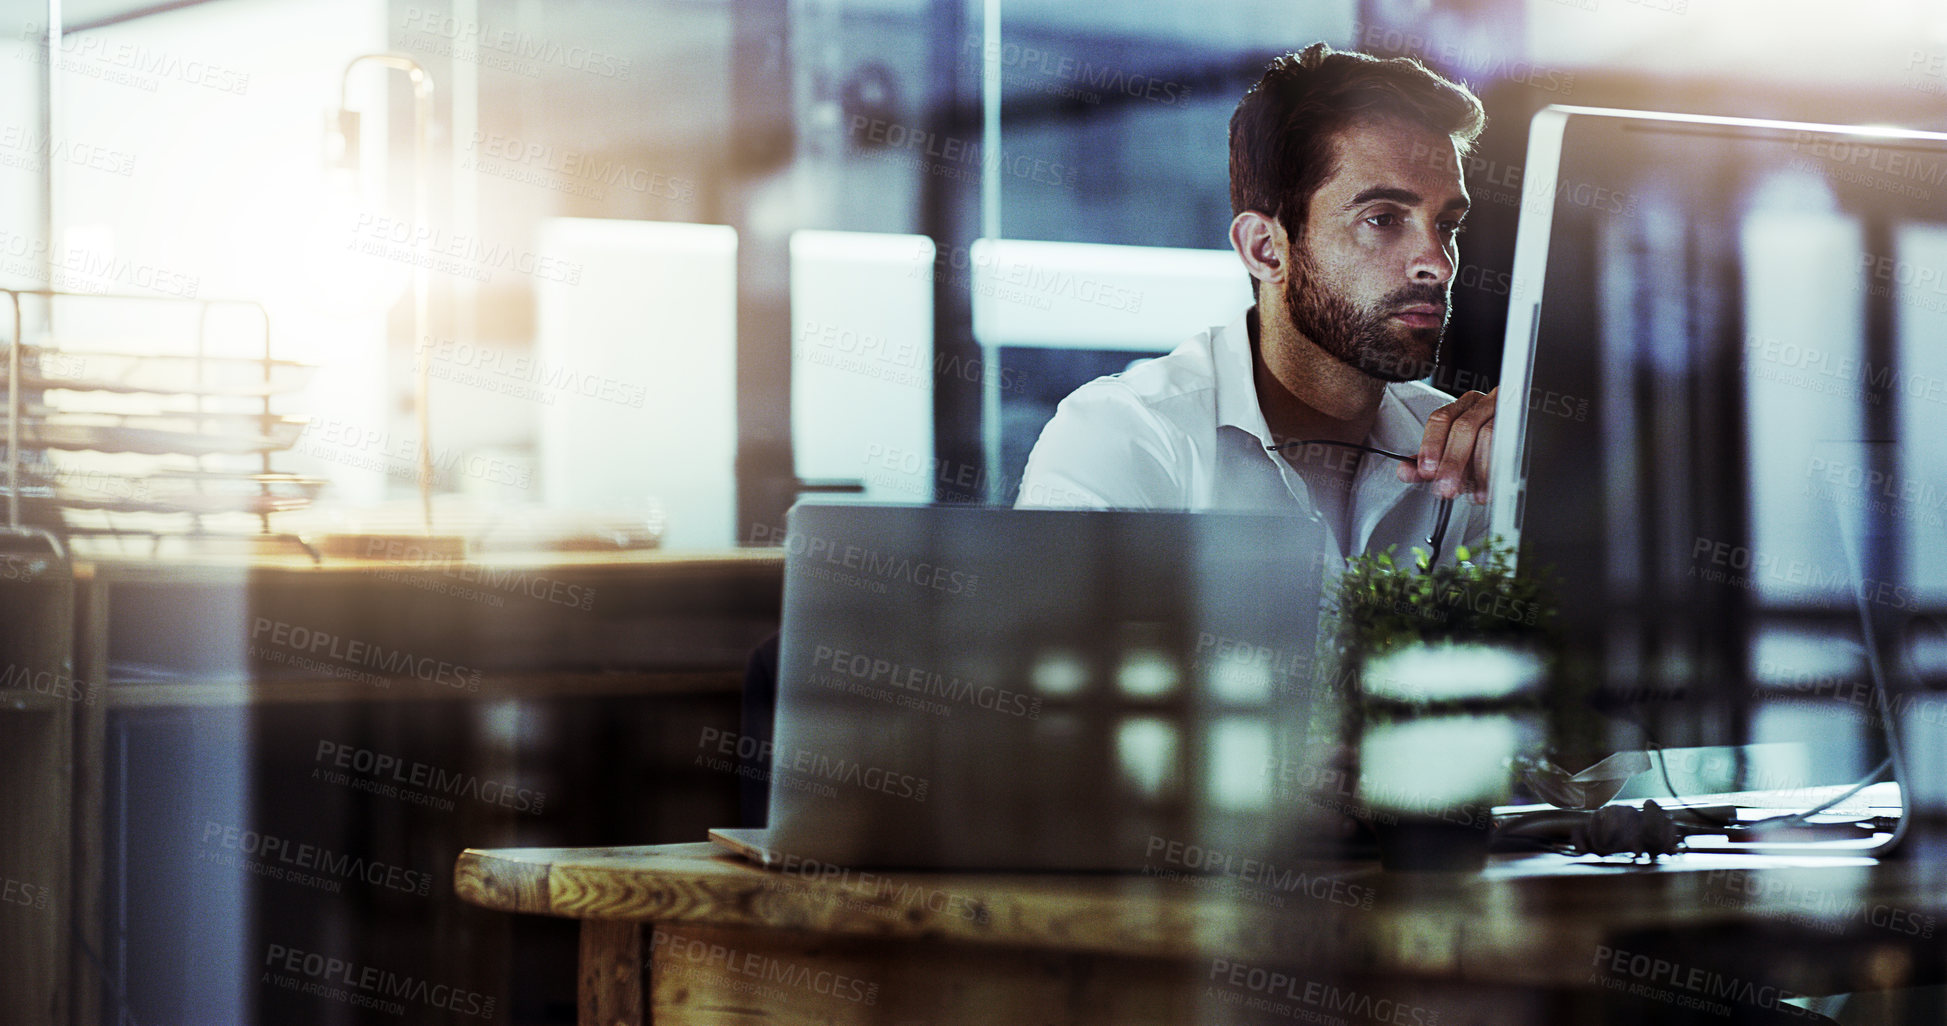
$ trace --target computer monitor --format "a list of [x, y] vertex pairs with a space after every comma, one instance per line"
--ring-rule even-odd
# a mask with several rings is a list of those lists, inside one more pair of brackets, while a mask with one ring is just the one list
[[[1492, 530], [1516, 545], [1523, 570], [1555, 572], [1565, 638], [1564, 673], [1599, 721], [1568, 760], [1654, 746], [1724, 753], [1674, 790], [1784, 790], [1853, 780], [1883, 762], [1890, 744], [1868, 649], [1901, 632], [1887, 623], [1939, 615], [1947, 594], [1947, 276], [1947, 134], [1573, 107], [1548, 107], [1532, 122], [1493, 451]], [[1862, 518], [1864, 549], [1852, 563], [1835, 526], [1834, 507]], [[1882, 660], [1902, 690], [1920, 686], [1899, 660]]]

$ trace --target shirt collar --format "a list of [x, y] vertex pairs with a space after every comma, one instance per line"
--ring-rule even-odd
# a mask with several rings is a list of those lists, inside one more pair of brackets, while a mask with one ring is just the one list
[[1384, 391], [1373, 427], [1368, 437], [1368, 444], [1386, 450], [1417, 457], [1424, 434], [1424, 425], [1399, 396], [1394, 385], [1388, 384]]
[[[1274, 444], [1256, 392], [1253, 354], [1248, 323], [1253, 307], [1239, 314], [1230, 324], [1219, 330], [1214, 340], [1213, 357], [1217, 397], [1217, 418], [1219, 426], [1235, 427], [1250, 434], [1266, 446]], [[1417, 455], [1425, 427], [1397, 394], [1393, 385], [1385, 388], [1367, 444], [1408, 455]]]
[[1217, 417], [1219, 426], [1231, 426], [1247, 432], [1267, 446], [1273, 443], [1256, 392], [1253, 357], [1248, 320], [1254, 308], [1247, 308], [1217, 334], [1212, 348], [1217, 398]]

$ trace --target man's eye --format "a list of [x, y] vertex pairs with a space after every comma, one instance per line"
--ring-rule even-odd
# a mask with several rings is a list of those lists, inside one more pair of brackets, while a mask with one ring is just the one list
[[1376, 227], [1392, 227], [1400, 223], [1398, 215], [1391, 213], [1380, 213], [1369, 216], [1364, 220]]
[[1466, 229], [1466, 223], [1462, 221], [1449, 221], [1447, 222], [1442, 222], [1440, 226], [1444, 234], [1451, 238], [1463, 233]]

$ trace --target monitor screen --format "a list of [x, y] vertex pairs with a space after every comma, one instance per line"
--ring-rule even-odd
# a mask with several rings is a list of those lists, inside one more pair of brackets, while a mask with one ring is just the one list
[[[1882, 763], [1889, 747], [1866, 647], [1947, 608], [1947, 135], [1579, 108], [1548, 107], [1532, 127], [1494, 445], [1494, 531], [1517, 543], [1521, 568], [1554, 573], [1565, 639], [1564, 681], [1589, 711], [1563, 766], [1618, 750], [1660, 747], [1706, 751], [1646, 792], [1787, 790], [1853, 780]], [[1911, 693], [1928, 683], [1911, 659], [1888, 661], [1890, 687]], [[1862, 540], [1851, 559], [1841, 534]]]

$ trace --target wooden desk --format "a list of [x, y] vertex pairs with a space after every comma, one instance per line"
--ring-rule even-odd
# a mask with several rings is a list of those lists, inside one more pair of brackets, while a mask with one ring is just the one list
[[1935, 860], [1757, 869], [1755, 860], [1688, 855], [1663, 868], [1573, 865], [1558, 856], [1498, 858], [1483, 875], [1387, 874], [1366, 866], [1279, 867], [1257, 878], [1051, 875], [769, 872], [701, 844], [635, 848], [466, 850], [458, 860], [454, 885], [463, 899], [489, 909], [581, 918], [581, 1023], [992, 1023], [1381, 1022], [1410, 1026], [1475, 1022], [1815, 1022], [1786, 997], [1947, 983], [1947, 869]]

